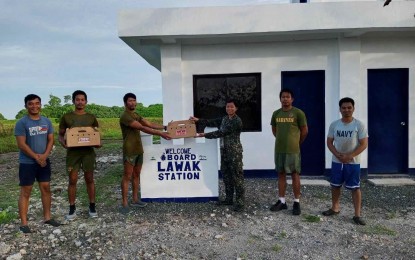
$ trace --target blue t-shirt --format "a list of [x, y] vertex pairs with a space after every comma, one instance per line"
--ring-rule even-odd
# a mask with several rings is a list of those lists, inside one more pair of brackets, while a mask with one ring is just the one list
[[[40, 119], [36, 120], [31, 119], [29, 116], [26, 116], [17, 121], [14, 132], [14, 136], [26, 136], [26, 144], [30, 147], [32, 151], [38, 154], [42, 154], [46, 151], [48, 140], [48, 135], [54, 133], [53, 127], [51, 122], [48, 118], [41, 116]], [[36, 160], [28, 156], [20, 150], [19, 155], [19, 162], [26, 164], [32, 164], [36, 163]]]

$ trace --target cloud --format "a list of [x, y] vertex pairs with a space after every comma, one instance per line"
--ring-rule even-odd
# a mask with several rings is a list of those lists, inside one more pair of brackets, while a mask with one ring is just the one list
[[30, 57], [33, 54], [28, 49], [23, 46], [15, 45], [8, 45], [10, 46], [1, 45], [0, 48], [0, 58], [6, 58], [21, 59]]

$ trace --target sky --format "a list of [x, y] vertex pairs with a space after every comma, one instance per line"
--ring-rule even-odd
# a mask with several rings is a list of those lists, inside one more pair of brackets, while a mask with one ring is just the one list
[[88, 96], [88, 102], [108, 106], [123, 106], [122, 98], [125, 93], [132, 92], [137, 95], [137, 101], [147, 106], [151, 104], [162, 103], [161, 73], [144, 60], [118, 37], [117, 18], [119, 10], [137, 8], [158, 8], [263, 4], [281, 2], [282, 0], [97, 0], [44, 0], [40, 1], [22, 0], [0, 0], [0, 113], [8, 119], [14, 119], [17, 113], [24, 108], [24, 97], [28, 94], [36, 94], [40, 96], [43, 104], [47, 104], [50, 94], [62, 98], [78, 89], [84, 90]]

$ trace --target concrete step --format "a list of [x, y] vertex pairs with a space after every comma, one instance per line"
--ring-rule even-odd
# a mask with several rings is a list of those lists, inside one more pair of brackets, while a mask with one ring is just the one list
[[415, 180], [414, 180], [410, 178], [378, 178], [374, 179], [368, 179], [367, 182], [375, 186], [398, 186], [411, 185], [415, 185]]
[[[366, 180], [369, 184], [376, 186], [395, 186], [414, 185], [415, 187], [415, 180], [408, 177], [401, 176], [397, 177], [394, 176], [392, 177], [381, 176], [380, 178], [373, 178], [373, 177]], [[330, 186], [330, 182], [324, 179], [320, 178], [301, 178], [301, 185], [316, 186]], [[287, 184], [292, 185], [292, 180], [288, 176], [287, 180]]]

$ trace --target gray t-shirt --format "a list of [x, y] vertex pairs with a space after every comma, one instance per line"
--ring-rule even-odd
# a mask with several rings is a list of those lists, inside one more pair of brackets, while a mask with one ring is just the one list
[[[341, 119], [335, 121], [331, 123], [328, 133], [327, 138], [334, 138], [334, 145], [337, 151], [341, 153], [349, 153], [353, 151], [357, 148], [359, 144], [359, 140], [368, 137], [367, 130], [365, 126], [360, 120], [353, 118], [353, 121], [349, 123], [345, 123], [341, 121]], [[360, 164], [360, 155], [353, 158], [352, 164]], [[333, 154], [331, 161], [341, 163]]]
[[[29, 116], [25, 116], [18, 121], [17, 121], [14, 132], [15, 136], [26, 136], [26, 144], [30, 147], [32, 151], [38, 154], [42, 154], [46, 151], [48, 140], [48, 135], [53, 134], [54, 130], [51, 122], [48, 118], [41, 116], [39, 120], [32, 120]], [[28, 156], [20, 150], [19, 155], [19, 162], [25, 164], [35, 164], [36, 160]]]

